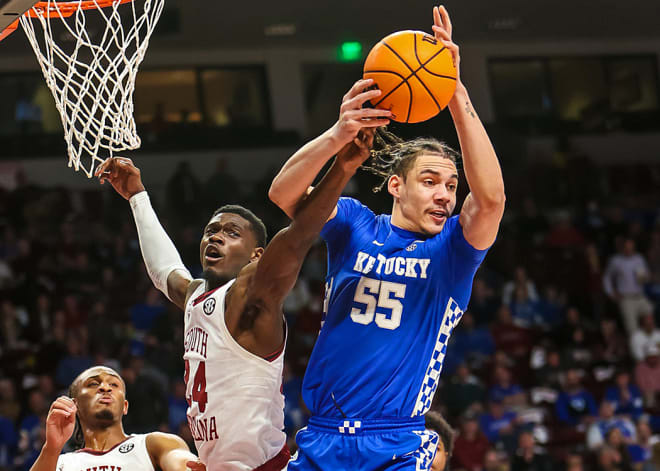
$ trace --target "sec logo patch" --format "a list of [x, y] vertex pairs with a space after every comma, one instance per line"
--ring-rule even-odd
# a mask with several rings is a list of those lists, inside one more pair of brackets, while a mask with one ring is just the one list
[[122, 453], [127, 453], [131, 451], [134, 447], [134, 444], [132, 443], [128, 443], [121, 445], [119, 448], [119, 452]]
[[215, 298], [210, 298], [203, 302], [203, 309], [205, 313], [205, 314], [209, 315], [213, 313], [215, 308], [216, 302]]

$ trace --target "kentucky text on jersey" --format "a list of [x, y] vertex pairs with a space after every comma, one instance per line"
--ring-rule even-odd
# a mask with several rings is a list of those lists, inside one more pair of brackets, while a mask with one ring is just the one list
[[394, 226], [389, 215], [376, 215], [354, 198], [341, 198], [338, 203], [336, 216], [326, 223], [321, 234], [328, 248], [328, 268], [322, 327], [308, 365], [303, 384], [303, 400], [314, 416], [334, 419], [345, 417], [356, 419], [406, 418], [423, 416], [429, 408], [437, 387], [447, 349], [447, 343], [467, 306], [475, 273], [486, 254], [486, 250], [477, 250], [465, 240], [458, 216], [448, 218], [441, 233], [431, 237]]
[[201, 355], [206, 359], [207, 355], [207, 349], [208, 333], [202, 329], [198, 327], [192, 327], [186, 334], [184, 342], [184, 353], [191, 352], [191, 351], [197, 353]]
[[372, 270], [377, 274], [383, 273], [387, 275], [394, 273], [399, 276], [403, 276], [409, 278], [418, 278], [427, 279], [427, 269], [430, 263], [430, 259], [426, 259], [395, 257], [387, 258], [379, 253], [375, 257], [363, 252], [358, 252], [353, 270], [363, 274], [369, 274]]

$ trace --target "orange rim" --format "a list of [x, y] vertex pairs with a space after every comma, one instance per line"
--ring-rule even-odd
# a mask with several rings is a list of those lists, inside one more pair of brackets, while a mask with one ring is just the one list
[[17, 20], [7, 27], [2, 31], [0, 31], [0, 41], [1, 41], [14, 32], [17, 28], [19, 24], [19, 20], [17, 18]]
[[[50, 2], [44, 1], [38, 2], [25, 14], [33, 18], [42, 15], [49, 18], [68, 17], [75, 13], [78, 10], [86, 10], [109, 7], [117, 3], [122, 4], [132, 2], [133, 0], [83, 0], [79, 1], [62, 1]], [[57, 2], [57, 6], [52, 5]], [[35, 12], [36, 9], [39, 13]]]

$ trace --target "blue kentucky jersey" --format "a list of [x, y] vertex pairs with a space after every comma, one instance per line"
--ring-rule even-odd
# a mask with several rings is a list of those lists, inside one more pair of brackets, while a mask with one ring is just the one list
[[340, 198], [336, 217], [327, 222], [321, 234], [328, 247], [328, 269], [323, 324], [308, 365], [303, 384], [303, 399], [313, 414], [317, 416], [375, 418], [420, 416], [428, 411], [437, 386], [449, 336], [466, 309], [475, 273], [487, 251], [474, 249], [465, 239], [457, 215], [448, 219], [441, 233], [431, 238], [392, 226], [389, 215], [376, 215], [355, 199]]

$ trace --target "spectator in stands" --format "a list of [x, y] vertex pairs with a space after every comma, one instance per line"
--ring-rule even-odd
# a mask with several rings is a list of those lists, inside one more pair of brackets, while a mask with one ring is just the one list
[[615, 408], [615, 414], [620, 415], [626, 415], [637, 421], [643, 412], [643, 399], [640, 391], [638, 387], [630, 382], [630, 375], [627, 370], [621, 369], [616, 373], [614, 385], [607, 388], [605, 395], [605, 400], [613, 404]]
[[553, 466], [552, 461], [547, 455], [536, 443], [532, 432], [525, 430], [520, 433], [518, 437], [518, 447], [512, 462], [511, 471], [553, 471]]
[[651, 462], [653, 451], [653, 447], [660, 444], [660, 437], [652, 435], [652, 432], [647, 417], [641, 417], [637, 422], [637, 438], [636, 442], [628, 446], [628, 450], [633, 464], [637, 469], [641, 465], [643, 471], [656, 471]]
[[534, 300], [530, 295], [526, 285], [516, 285], [510, 307], [514, 324], [524, 328], [530, 329], [536, 326], [537, 320], [541, 315], [538, 302], [538, 298]]
[[517, 416], [514, 411], [505, 409], [501, 401], [497, 399], [490, 399], [488, 403], [488, 412], [482, 414], [479, 420], [480, 428], [489, 440], [491, 444], [504, 447], [510, 453], [516, 450], [516, 436]]
[[622, 436], [629, 442], [633, 441], [636, 437], [635, 425], [631, 420], [624, 416], [615, 415], [615, 405], [605, 399], [600, 405], [598, 418], [589, 426], [586, 439], [588, 447], [593, 450], [599, 447], [603, 444], [608, 433], [613, 428], [618, 428], [621, 432]]
[[606, 433], [606, 438], [605, 442], [606, 446], [617, 451], [619, 458], [618, 464], [625, 470], [632, 470], [632, 462], [628, 446], [631, 441], [629, 438], [625, 437], [620, 428], [616, 427], [611, 427]]
[[485, 456], [490, 447], [489, 441], [484, 434], [480, 431], [478, 422], [475, 414], [468, 412], [462, 416], [461, 421], [460, 431], [455, 441], [453, 454], [451, 464], [453, 468], [462, 469], [469, 471], [480, 471], [483, 469]]
[[488, 326], [495, 318], [496, 312], [500, 304], [496, 295], [493, 289], [486, 281], [481, 278], [475, 278], [473, 285], [472, 293], [469, 304], [469, 308], [473, 315], [477, 326]]
[[566, 425], [575, 426], [580, 426], [584, 431], [584, 427], [592, 422], [597, 413], [596, 403], [591, 393], [582, 386], [580, 375], [578, 370], [570, 367], [566, 372], [563, 386], [563, 390], [559, 395], [555, 406], [555, 410], [559, 420]]
[[597, 451], [597, 469], [600, 471], [632, 471], [632, 468], [624, 461], [622, 456], [617, 449], [608, 446], [604, 446]]
[[0, 414], [0, 470], [9, 470], [12, 464], [18, 441], [18, 437], [12, 420]]
[[484, 400], [486, 391], [480, 380], [472, 373], [470, 369], [465, 363], [461, 363], [457, 368], [455, 374], [445, 383], [443, 388], [435, 398], [441, 399], [452, 417], [459, 417], [467, 411], [471, 409], [473, 405], [478, 404]]
[[609, 259], [603, 279], [603, 284], [605, 291], [610, 298], [618, 304], [624, 325], [629, 336], [633, 334], [637, 327], [639, 317], [652, 311], [653, 307], [644, 294], [643, 285], [649, 278], [649, 271], [644, 257], [636, 251], [634, 239], [626, 238], [619, 253]]
[[537, 317], [533, 320], [536, 327], [544, 331], [549, 331], [560, 324], [563, 312], [565, 308], [565, 295], [558, 290], [556, 286], [552, 285], [547, 285], [544, 290], [542, 296], [536, 306]]
[[66, 348], [67, 354], [59, 360], [55, 375], [56, 381], [59, 387], [64, 388], [71, 384], [80, 373], [93, 365], [92, 359], [87, 352], [87, 346], [83, 340], [84, 335], [82, 333], [87, 331], [83, 327], [69, 332], [66, 338]]
[[2, 378], [0, 381], [0, 416], [10, 420], [12, 422], [16, 422], [20, 414], [21, 407], [16, 397], [16, 390], [14, 382], [8, 378]]
[[168, 422], [169, 428], [172, 433], [176, 433], [179, 429], [180, 423], [187, 423], [187, 412], [188, 404], [185, 397], [186, 387], [184, 382], [180, 379], [171, 382], [170, 393], [168, 396]]
[[212, 211], [220, 205], [227, 204], [235, 204], [242, 203], [241, 194], [241, 187], [235, 176], [231, 173], [227, 171], [227, 158], [217, 158], [216, 165], [214, 173], [210, 175], [204, 185], [204, 200], [208, 202], [211, 206], [207, 206], [207, 211]]
[[630, 337], [630, 350], [635, 361], [642, 361], [644, 358], [647, 345], [654, 344], [660, 347], [660, 329], [656, 328], [654, 316], [652, 311], [648, 311], [639, 318], [639, 325]]
[[599, 336], [593, 347], [594, 356], [594, 360], [598, 363], [606, 365], [620, 365], [627, 362], [629, 354], [625, 334], [622, 330], [618, 328], [615, 320], [611, 318], [602, 318], [600, 322]]
[[508, 305], [502, 304], [498, 310], [496, 322], [491, 326], [491, 331], [497, 350], [500, 350], [511, 356], [518, 358], [526, 357], [529, 353], [533, 344], [533, 333], [528, 329], [515, 325]]
[[495, 348], [492, 336], [489, 330], [485, 327], [476, 327], [471, 311], [466, 310], [458, 326], [452, 334], [448, 348], [451, 349], [451, 354], [446, 356], [443, 368], [451, 374], [459, 363], [466, 362], [473, 368], [480, 368], [494, 352]]
[[559, 210], [554, 216], [554, 220], [550, 230], [545, 239], [545, 243], [548, 247], [555, 248], [567, 248], [569, 249], [581, 247], [585, 241], [584, 237], [578, 229], [573, 224], [570, 213], [565, 210]]
[[489, 399], [500, 402], [506, 407], [523, 406], [527, 401], [526, 394], [522, 387], [518, 384], [513, 382], [511, 372], [506, 368], [501, 366], [497, 366], [494, 371], [494, 382], [489, 391]]
[[566, 310], [562, 324], [556, 329], [557, 337], [560, 344], [568, 344], [572, 342], [572, 333], [576, 330], [580, 329], [584, 331], [585, 338], [591, 337], [595, 329], [592, 323], [582, 315], [581, 311], [574, 306], [569, 306]]
[[43, 394], [38, 390], [34, 390], [29, 393], [28, 400], [28, 414], [21, 420], [19, 428], [19, 438], [20, 442], [19, 446], [21, 454], [29, 453], [38, 446], [40, 430], [42, 423], [45, 419], [49, 406], [45, 399]]
[[538, 300], [539, 298], [535, 283], [528, 277], [526, 269], [521, 266], [517, 266], [514, 270], [513, 279], [506, 282], [502, 289], [502, 303], [508, 305], [514, 300], [514, 296], [517, 288], [526, 293], [528, 298], [533, 302]]
[[484, 464], [483, 471], [509, 471], [510, 467], [510, 463], [508, 457], [505, 453], [500, 453], [494, 449], [490, 449], [484, 457]]
[[584, 471], [584, 460], [581, 454], [577, 452], [568, 453], [564, 459], [565, 471]]
[[654, 344], [650, 344], [646, 346], [646, 352], [645, 359], [637, 363], [635, 370], [635, 381], [639, 388], [643, 396], [645, 405], [650, 408], [655, 407], [658, 403], [657, 397], [660, 392], [660, 347]]
[[562, 351], [562, 363], [574, 367], [580, 368], [584, 371], [587, 371], [593, 360], [592, 348], [587, 339], [587, 335], [583, 327], [578, 327], [571, 332], [569, 338]]
[[546, 351], [545, 357], [545, 361], [541, 367], [535, 372], [535, 385], [552, 389], [558, 392], [561, 388], [561, 380], [564, 374], [565, 369], [562, 365], [559, 351], [554, 346], [550, 346]]

